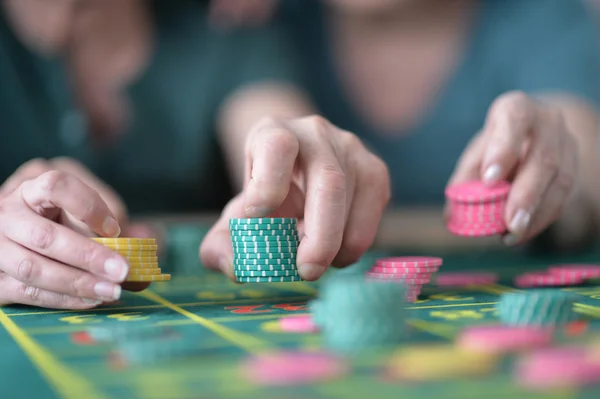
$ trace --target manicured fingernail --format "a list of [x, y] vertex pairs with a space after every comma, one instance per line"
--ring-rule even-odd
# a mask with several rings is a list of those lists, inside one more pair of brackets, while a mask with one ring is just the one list
[[120, 282], [124, 281], [129, 271], [129, 268], [127, 264], [118, 259], [111, 258], [111, 259], [106, 260], [104, 265], [105, 271], [110, 278], [115, 280], [116, 282]]
[[121, 286], [105, 282], [100, 282], [95, 285], [93, 290], [95, 295], [99, 297], [114, 300], [119, 300], [121, 293]]
[[119, 226], [117, 222], [113, 217], [109, 216], [105, 218], [105, 220], [102, 227], [104, 233], [107, 235], [111, 237], [115, 237], [119, 236], [121, 231]]
[[92, 305], [96, 306], [101, 304], [102, 302], [102, 301], [90, 299], [85, 298], [81, 298], [82, 302], [83, 302], [88, 305]]
[[265, 217], [271, 213], [272, 211], [271, 209], [267, 208], [251, 206], [245, 209], [245, 213], [247, 217]]
[[512, 234], [508, 234], [503, 237], [503, 243], [507, 246], [513, 246], [517, 243], [518, 237]]
[[510, 229], [511, 233], [518, 235], [524, 234], [529, 225], [531, 217], [529, 213], [521, 209], [517, 211], [510, 224]]
[[500, 179], [501, 173], [501, 169], [500, 165], [496, 164], [489, 166], [486, 170], [484, 174], [484, 182], [489, 183], [495, 182]]
[[298, 270], [303, 279], [309, 281], [313, 281], [318, 279], [325, 272], [325, 268], [322, 266], [314, 264], [303, 264], [298, 266]]

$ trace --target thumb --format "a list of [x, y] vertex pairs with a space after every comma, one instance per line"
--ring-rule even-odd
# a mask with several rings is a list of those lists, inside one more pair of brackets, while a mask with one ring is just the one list
[[199, 253], [202, 263], [209, 269], [221, 271], [235, 281], [233, 273], [233, 250], [230, 238], [229, 227], [229, 219], [234, 218], [246, 218], [244, 204], [243, 193], [240, 193], [230, 201], [223, 211], [219, 219], [205, 237], [200, 247]]

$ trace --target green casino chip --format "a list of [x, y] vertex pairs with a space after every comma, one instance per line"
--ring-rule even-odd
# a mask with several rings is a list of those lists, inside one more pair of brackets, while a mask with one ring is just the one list
[[234, 271], [242, 272], [241, 271], [247, 272], [254, 271], [252, 272], [269, 271], [276, 271], [283, 272], [287, 271], [289, 272], [298, 270], [295, 264], [293, 265], [270, 265], [252, 266], [238, 265], [234, 265]]
[[578, 295], [556, 289], [540, 289], [521, 292], [514, 292], [503, 294], [497, 307], [499, 316], [502, 322], [506, 324], [514, 325], [551, 326], [568, 324], [579, 319], [579, 314], [574, 311], [574, 304], [579, 299]]
[[278, 224], [251, 225], [230, 225], [229, 227], [230, 231], [259, 231], [264, 230], [268, 231], [275, 230], [288, 230], [295, 231], [297, 230], [297, 226], [293, 224], [285, 223], [280, 223]]
[[230, 237], [246, 236], [257, 237], [269, 236], [273, 237], [277, 236], [281, 238], [294, 238], [298, 237], [297, 230], [293, 230], [289, 229], [283, 230], [280, 229], [276, 230], [230, 230]]
[[234, 264], [238, 265], [249, 266], [266, 266], [270, 265], [275, 266], [287, 266], [296, 264], [296, 258], [272, 259], [249, 259], [234, 259]]
[[236, 219], [230, 219], [229, 224], [230, 226], [249, 225], [262, 225], [283, 224], [290, 224], [297, 225], [297, 218], [238, 218]]
[[241, 247], [233, 246], [234, 254], [244, 255], [245, 254], [277, 254], [279, 253], [284, 254], [297, 253], [297, 247], [269, 247], [255, 248]]
[[303, 280], [299, 276], [277, 277], [244, 277], [236, 276], [236, 281], [244, 283], [266, 283], [289, 282], [298, 282]]
[[290, 276], [299, 277], [297, 269], [286, 270], [282, 271], [257, 271], [235, 270], [234, 268], [234, 275], [241, 277], [286, 277]]
[[298, 243], [296, 242], [284, 242], [278, 241], [262, 243], [252, 242], [236, 242], [232, 241], [232, 245], [235, 247], [244, 248], [284, 248], [297, 247]]
[[300, 242], [298, 235], [292, 236], [277, 236], [279, 235], [271, 236], [240, 236], [236, 235], [230, 237], [232, 242], [232, 243], [245, 244], [253, 244], [255, 243], [260, 245], [275, 244], [279, 243], [284, 244], [296, 244]]
[[233, 260], [242, 259], [248, 260], [257, 259], [269, 259], [267, 260], [276, 259], [296, 259], [296, 252], [282, 252], [276, 253], [272, 252], [258, 253], [234, 253]]

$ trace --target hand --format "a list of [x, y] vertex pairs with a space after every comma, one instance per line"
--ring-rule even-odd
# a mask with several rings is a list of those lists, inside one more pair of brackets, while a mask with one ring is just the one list
[[120, 285], [124, 280], [130, 268], [123, 257], [73, 230], [70, 220], [75, 220], [100, 236], [114, 237], [119, 235], [120, 228], [113, 214], [97, 192], [73, 175], [58, 171], [49, 171], [31, 180], [25, 180], [14, 190], [0, 199], [0, 286], [0, 304], [17, 303], [45, 307], [67, 309], [81, 309], [94, 307], [104, 301], [118, 300], [122, 291]]
[[576, 187], [579, 155], [576, 141], [569, 131], [559, 110], [518, 92], [510, 92], [499, 97], [490, 108], [484, 129], [475, 137], [464, 152], [450, 181], [450, 185], [463, 181], [480, 179], [491, 183], [500, 179], [511, 180], [512, 184], [504, 216], [509, 232], [504, 238], [506, 245], [512, 245], [523, 242], [538, 234], [559, 218], [564, 206], [571, 197]]
[[373, 243], [381, 217], [390, 197], [390, 183], [387, 167], [380, 159], [368, 151], [356, 136], [337, 128], [322, 118], [316, 116], [292, 120], [266, 119], [257, 124], [251, 131], [246, 141], [245, 162], [247, 166], [243, 191], [231, 201], [224, 210], [219, 220], [206, 237], [200, 249], [200, 255], [204, 264], [211, 269], [219, 268], [233, 279], [232, 248], [228, 228], [229, 218], [262, 217], [294, 217], [299, 219], [299, 231], [301, 238], [297, 258], [300, 275], [307, 280], [316, 280], [323, 274], [329, 265], [343, 266], [355, 263]]
[[212, 0], [210, 4], [209, 19], [217, 28], [226, 29], [233, 28], [246, 25], [251, 26], [258, 26], [268, 21], [274, 13], [277, 5], [276, 0]]

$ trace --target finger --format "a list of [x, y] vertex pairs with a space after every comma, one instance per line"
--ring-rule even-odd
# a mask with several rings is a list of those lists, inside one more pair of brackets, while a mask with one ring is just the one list
[[93, 299], [97, 301], [96, 306], [106, 300], [116, 300], [120, 298], [122, 288], [117, 284], [103, 280], [92, 274], [57, 262], [39, 255], [13, 242], [5, 241], [2, 245], [2, 256], [0, 260], [0, 269], [10, 276], [26, 285], [49, 291], [74, 297]]
[[200, 258], [204, 266], [212, 270], [216, 270], [220, 271], [234, 280], [233, 267], [233, 250], [230, 238], [229, 229], [229, 218], [241, 218], [245, 217], [242, 193], [230, 201], [223, 211], [219, 219], [208, 233], [201, 244], [199, 251]]
[[5, 274], [0, 274], [0, 305], [18, 304], [55, 309], [67, 309], [71, 310], [90, 309], [97, 306], [96, 301], [87, 299], [68, 296], [39, 289], [22, 283]]
[[381, 218], [390, 198], [390, 180], [387, 166], [378, 158], [366, 152], [357, 160], [356, 166], [357, 172], [357, 183], [353, 200], [346, 225], [341, 248], [333, 262], [335, 266], [345, 266], [357, 262], [360, 258], [373, 244]]
[[323, 135], [319, 133], [323, 127], [322, 121], [311, 120], [312, 130], [318, 134], [303, 134], [300, 138], [300, 150], [306, 176], [306, 194], [304, 236], [298, 249], [297, 259], [299, 272], [303, 279], [311, 281], [319, 278], [331, 263], [341, 247], [344, 233], [347, 203], [347, 188], [348, 184], [345, 173], [340, 164], [330, 144], [321, 139]]
[[536, 135], [536, 139], [518, 172], [513, 182], [506, 206], [505, 220], [507, 221], [508, 230], [512, 237], [508, 236], [505, 240], [512, 241], [520, 241], [530, 227], [532, 215], [537, 212], [546, 192], [549, 190], [551, 182], [555, 180], [560, 170], [562, 154], [561, 143], [557, 135], [549, 131], [550, 126], [544, 124]]
[[45, 159], [34, 159], [24, 164], [20, 167], [4, 182], [0, 188], [0, 198], [11, 193], [25, 181], [36, 178], [47, 171], [52, 170], [50, 165]]
[[27, 181], [22, 184], [21, 195], [26, 204], [38, 214], [44, 215], [47, 210], [61, 209], [70, 214], [88, 226], [99, 235], [113, 237], [120, 235], [120, 227], [109, 209], [98, 193], [73, 175], [58, 171], [51, 171], [43, 174], [34, 180]]
[[37, 215], [29, 210], [16, 214], [7, 214], [0, 225], [0, 233], [10, 240], [20, 245], [55, 261], [92, 273], [101, 278], [117, 283], [123, 282], [129, 271], [129, 267], [124, 258], [108, 248], [65, 227]]
[[538, 121], [537, 106], [527, 95], [517, 92], [510, 92], [499, 97], [491, 107], [485, 129], [485, 134], [489, 136], [480, 171], [483, 181], [492, 183], [507, 177], [510, 172], [517, 164], [524, 144]]
[[270, 214], [282, 204], [288, 194], [292, 179], [295, 164], [299, 151], [299, 145], [297, 137], [288, 130], [270, 121], [263, 121], [250, 135], [248, 139], [247, 156], [250, 160], [251, 168], [250, 173], [251, 177], [244, 191], [244, 200], [245, 216], [250, 217], [264, 217]]

